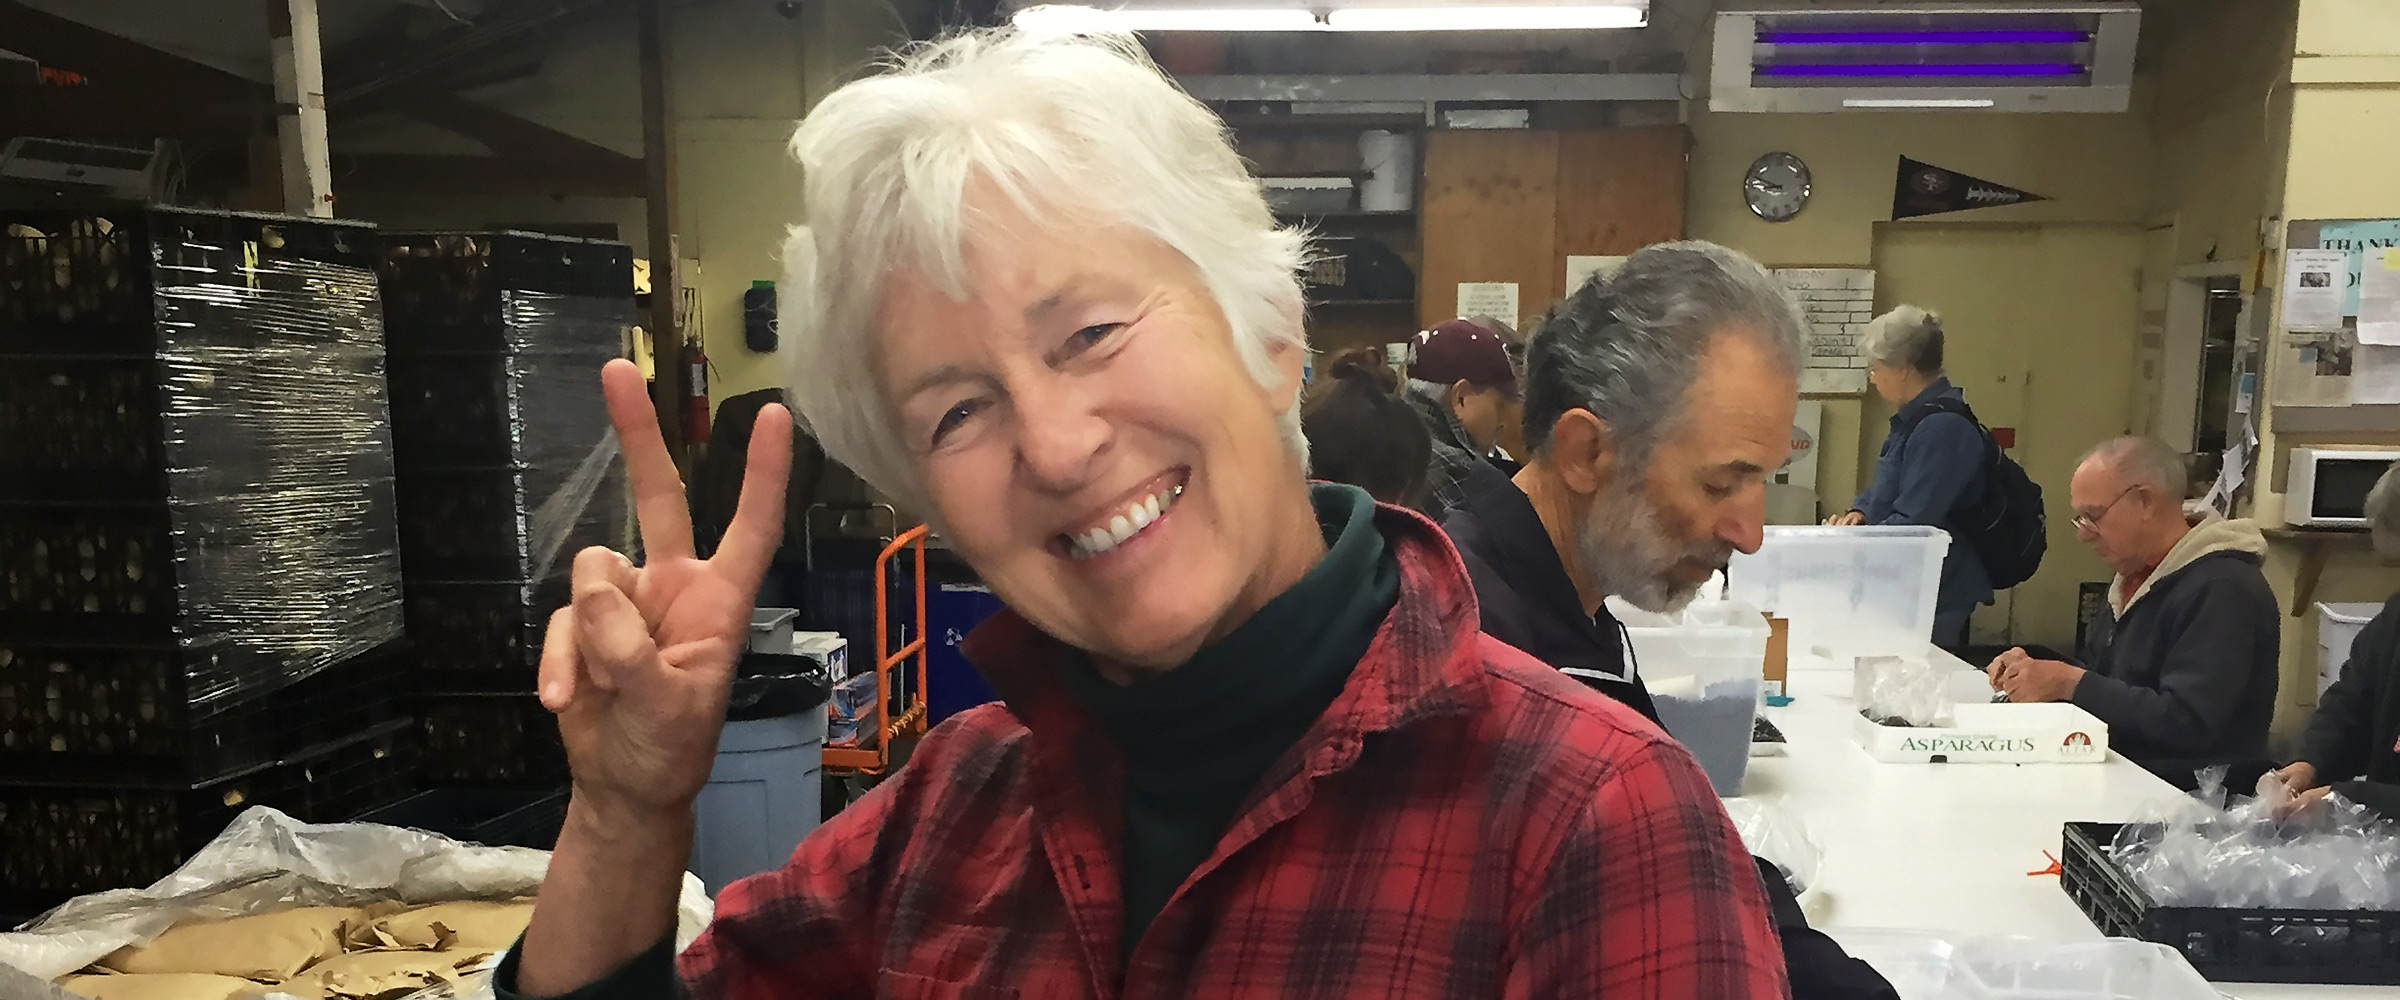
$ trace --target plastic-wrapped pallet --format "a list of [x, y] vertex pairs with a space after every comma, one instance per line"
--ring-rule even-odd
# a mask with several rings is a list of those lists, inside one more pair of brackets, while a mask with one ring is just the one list
[[529, 690], [541, 624], [566, 598], [566, 572], [576, 549], [615, 543], [622, 520], [622, 479], [597, 374], [604, 362], [621, 354], [635, 316], [630, 250], [623, 244], [515, 232], [386, 234], [382, 270], [389, 341], [404, 560], [408, 579], [409, 625], [429, 668], [445, 672], [492, 672], [495, 687]]
[[[401, 618], [391, 447], [371, 226], [322, 220], [125, 206], [108, 210], [0, 210], [0, 677], [66, 663], [79, 678], [112, 671], [114, 688], [146, 691], [149, 704], [177, 717], [204, 718], [285, 687], [399, 637]], [[69, 734], [31, 748], [0, 735], [0, 753], [69, 749]]]
[[390, 355], [407, 628], [419, 656], [425, 779], [436, 784], [538, 789], [563, 785], [567, 768], [555, 721], [533, 696], [534, 670], [548, 617], [568, 600], [571, 559], [584, 546], [616, 546], [624, 523], [622, 471], [599, 380], [601, 366], [624, 352], [635, 318], [631, 251], [624, 244], [516, 232], [387, 234], [381, 265]]

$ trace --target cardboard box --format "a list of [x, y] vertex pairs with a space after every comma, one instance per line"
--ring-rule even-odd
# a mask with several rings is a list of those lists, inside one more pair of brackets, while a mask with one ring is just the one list
[[1942, 760], [1953, 763], [2102, 763], [2108, 759], [2108, 730], [2105, 723], [2074, 705], [2062, 703], [2026, 704], [1957, 704], [1952, 725], [1944, 727], [1883, 726], [1862, 715], [1855, 719], [1854, 732], [1858, 744], [1875, 760], [1896, 763], [1921, 763]]
[[1770, 631], [1764, 659], [1764, 694], [1771, 697], [1780, 697], [1786, 694], [1785, 686], [1788, 673], [1789, 619], [1768, 615], [1767, 619]]
[[816, 660], [823, 668], [830, 683], [838, 684], [850, 678], [851, 672], [846, 639], [838, 632], [797, 632], [791, 642], [791, 652]]

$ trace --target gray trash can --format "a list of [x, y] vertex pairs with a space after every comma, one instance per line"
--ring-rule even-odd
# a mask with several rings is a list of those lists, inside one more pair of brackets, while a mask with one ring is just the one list
[[750, 653], [743, 658], [709, 781], [696, 802], [693, 852], [689, 866], [713, 896], [738, 879], [783, 866], [799, 842], [821, 822], [822, 749], [827, 733], [827, 688], [819, 666], [805, 656]]

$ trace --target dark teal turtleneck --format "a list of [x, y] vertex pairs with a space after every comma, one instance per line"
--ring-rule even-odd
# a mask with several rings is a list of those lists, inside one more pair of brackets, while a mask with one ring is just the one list
[[1373, 524], [1373, 503], [1366, 493], [1348, 485], [1313, 485], [1311, 499], [1329, 551], [1304, 577], [1219, 641], [1165, 675], [1122, 686], [1102, 678], [1083, 656], [1071, 656], [1062, 671], [1065, 688], [1121, 750], [1126, 770], [1122, 951], [1127, 954], [1179, 885], [1210, 855], [1271, 764], [1292, 748], [1339, 694], [1398, 597], [1398, 563]]

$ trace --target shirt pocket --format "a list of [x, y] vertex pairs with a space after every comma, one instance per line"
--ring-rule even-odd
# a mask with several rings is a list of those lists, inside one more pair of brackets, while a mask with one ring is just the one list
[[880, 1000], [1018, 1000], [1020, 993], [1016, 988], [945, 982], [919, 975], [884, 969], [878, 974], [874, 996]]

